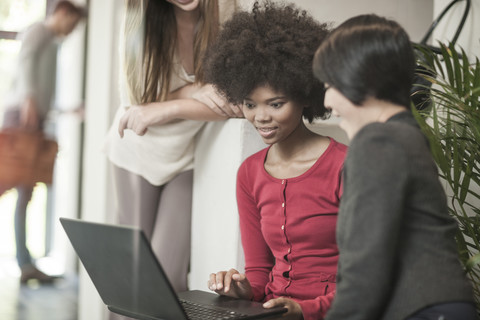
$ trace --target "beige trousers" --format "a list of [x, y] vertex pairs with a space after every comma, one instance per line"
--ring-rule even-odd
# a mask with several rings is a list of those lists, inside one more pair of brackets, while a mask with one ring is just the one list
[[[154, 186], [142, 177], [120, 168], [114, 166], [114, 180], [118, 209], [118, 220], [119, 224], [138, 226], [143, 230], [150, 241], [154, 252], [161, 264], [174, 288], [178, 292], [187, 290], [187, 276], [189, 267], [191, 232], [192, 191], [193, 183], [193, 170], [181, 173], [167, 183], [161, 186]], [[112, 313], [109, 319], [129, 319]]]

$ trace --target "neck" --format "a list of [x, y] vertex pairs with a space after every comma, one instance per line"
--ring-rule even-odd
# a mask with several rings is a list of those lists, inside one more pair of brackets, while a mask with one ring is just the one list
[[369, 118], [366, 119], [372, 122], [381, 122], [381, 123], [385, 122], [393, 116], [399, 113], [408, 110], [403, 106], [382, 100], [374, 99], [368, 99], [361, 108], [366, 108], [369, 112]]
[[174, 7], [174, 12], [176, 20], [178, 32], [182, 32], [182, 30], [193, 30], [195, 27], [200, 17], [200, 11], [198, 7], [197, 9], [190, 11], [185, 11], [175, 6]]
[[379, 114], [377, 122], [385, 122], [393, 116], [397, 114], [408, 110], [405, 107], [397, 105], [393, 105], [393, 103], [389, 108], [384, 110]]
[[295, 131], [286, 139], [282, 141], [276, 143], [271, 147], [271, 151], [275, 152], [276, 159], [287, 162], [291, 161], [303, 155], [308, 148], [307, 147], [311, 142], [314, 139], [318, 136], [307, 128], [302, 120], [299, 125]]
[[357, 126], [347, 133], [350, 139], [361, 129], [368, 124], [377, 122], [384, 123], [393, 116], [399, 113], [407, 111], [407, 109], [403, 106], [389, 102], [373, 98], [368, 98], [361, 106], [357, 107], [358, 112], [357, 119], [358, 119]]
[[184, 11], [175, 6], [175, 13], [177, 28], [177, 50], [181, 63], [183, 67], [187, 73], [192, 74], [195, 72], [194, 65], [194, 47], [195, 29], [200, 16], [199, 13], [199, 8], [192, 11]]

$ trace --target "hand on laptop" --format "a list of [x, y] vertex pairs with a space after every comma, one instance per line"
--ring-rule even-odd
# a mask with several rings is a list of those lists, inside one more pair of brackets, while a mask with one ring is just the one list
[[303, 319], [303, 315], [301, 307], [298, 303], [291, 299], [282, 297], [282, 298], [271, 299], [262, 305], [266, 308], [283, 307], [287, 309], [288, 309], [288, 311], [282, 315], [281, 319], [284, 320], [298, 320]]
[[213, 291], [219, 294], [236, 298], [249, 300], [252, 299], [253, 295], [252, 289], [248, 280], [245, 274], [240, 274], [236, 269], [231, 269], [228, 271], [219, 271], [219, 272], [210, 274], [210, 278], [208, 282], [208, 288]]

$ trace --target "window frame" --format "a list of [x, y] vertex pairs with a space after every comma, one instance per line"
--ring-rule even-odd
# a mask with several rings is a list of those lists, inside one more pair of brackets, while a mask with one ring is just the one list
[[[0, 40], [4, 39], [5, 40], [16, 40], [19, 32], [17, 31], [1, 30], [0, 28]], [[46, 2], [46, 6], [45, 16], [47, 16], [49, 12], [50, 12], [53, 10], [54, 4], [58, 1], [56, 0], [45, 0]]]

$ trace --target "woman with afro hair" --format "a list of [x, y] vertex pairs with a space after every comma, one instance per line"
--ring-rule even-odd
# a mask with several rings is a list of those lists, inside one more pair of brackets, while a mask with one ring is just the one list
[[322, 83], [315, 79], [311, 67], [315, 51], [328, 33], [328, 27], [292, 5], [281, 5], [267, 1], [260, 4], [256, 2], [251, 12], [238, 12], [226, 23], [216, 42], [206, 54], [205, 77], [233, 104], [241, 105], [246, 118], [255, 128], [269, 147], [249, 157], [240, 167], [237, 176], [237, 198], [242, 242], [245, 256], [245, 275], [234, 269], [211, 274], [208, 283], [210, 289], [222, 295], [265, 302], [264, 307], [283, 306], [288, 310], [281, 319], [322, 319], [334, 298], [338, 253], [335, 238], [335, 230], [341, 191], [341, 171], [347, 147], [332, 139], [312, 132], [305, 126], [304, 118], [311, 122], [316, 118], [326, 118], [328, 113], [323, 104], [324, 91]]

